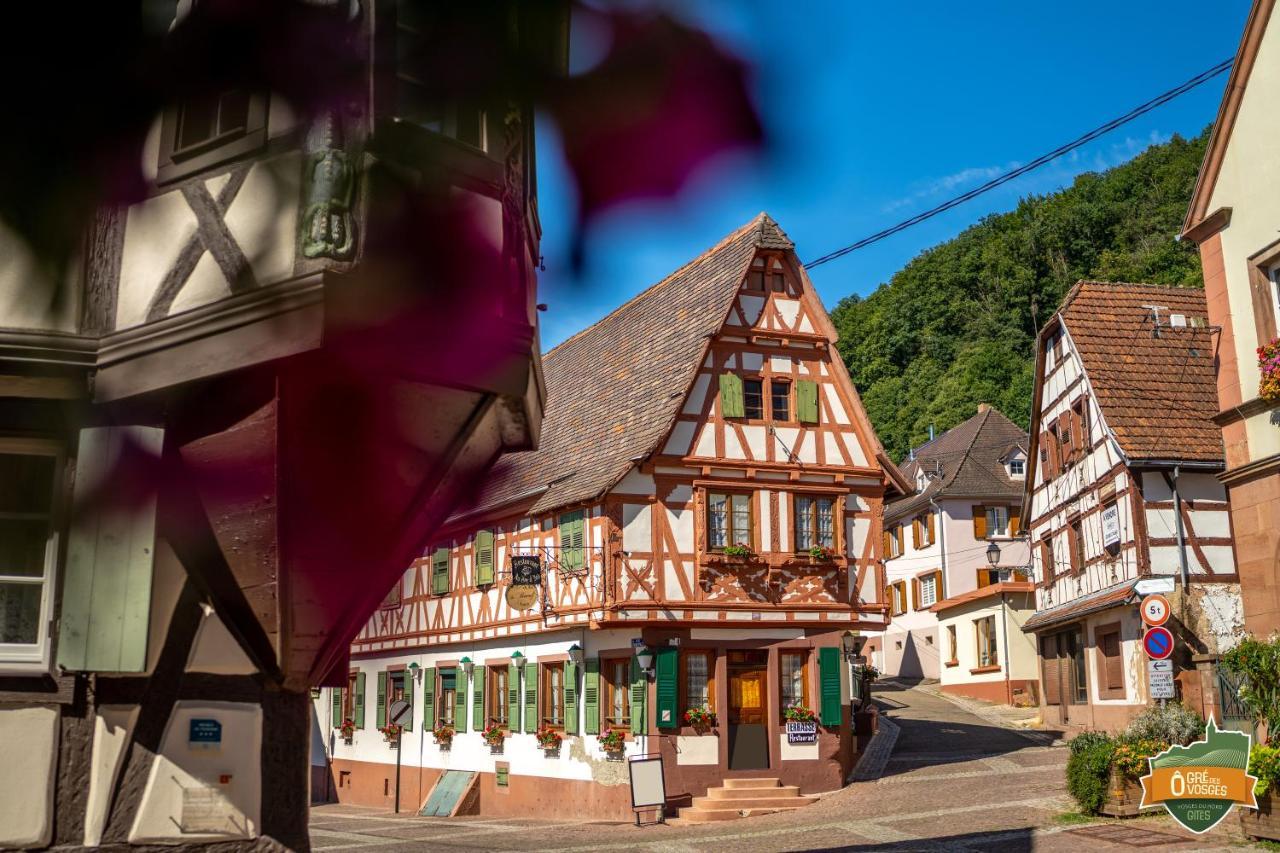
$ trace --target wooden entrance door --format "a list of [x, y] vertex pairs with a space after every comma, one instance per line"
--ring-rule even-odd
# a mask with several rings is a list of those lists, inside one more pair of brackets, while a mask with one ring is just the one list
[[769, 765], [767, 725], [767, 652], [754, 650], [732, 650], [728, 656], [729, 698], [728, 731], [729, 744], [728, 769], [735, 770], [767, 769]]

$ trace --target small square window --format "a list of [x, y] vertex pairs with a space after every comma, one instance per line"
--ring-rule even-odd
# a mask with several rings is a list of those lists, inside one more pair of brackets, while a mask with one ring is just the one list
[[743, 384], [743, 414], [746, 419], [764, 419], [763, 381], [759, 379], [744, 379]]
[[1014, 459], [1009, 462], [1010, 475], [1014, 477], [1023, 477], [1025, 474], [1025, 461], [1021, 459]]

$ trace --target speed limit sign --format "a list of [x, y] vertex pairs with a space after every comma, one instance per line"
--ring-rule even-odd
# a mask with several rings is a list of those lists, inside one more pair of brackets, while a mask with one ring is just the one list
[[1164, 625], [1170, 617], [1170, 606], [1168, 601], [1163, 595], [1155, 594], [1144, 597], [1140, 605], [1141, 617], [1146, 624], [1154, 627]]

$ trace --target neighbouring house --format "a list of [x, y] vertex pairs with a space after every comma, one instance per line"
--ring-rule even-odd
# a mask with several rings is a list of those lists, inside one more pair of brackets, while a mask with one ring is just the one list
[[[974, 682], [986, 682], [993, 666], [1003, 682], [1002, 654], [987, 655], [983, 664], [961, 670], [953, 663], [958, 657], [941, 627], [935, 605], [1002, 582], [1025, 580], [1029, 553], [1021, 535], [1020, 510], [1028, 448], [1027, 433], [998, 411], [983, 403], [973, 417], [914, 450], [909, 460], [900, 467], [913, 491], [886, 505], [883, 543], [890, 621], [883, 635], [875, 638], [875, 662], [884, 674], [895, 678], [942, 680], [959, 692], [972, 668]], [[965, 643], [970, 642], [968, 625], [959, 625]]]
[[[1276, 20], [1274, 0], [1254, 0], [1206, 152], [1182, 234], [1200, 247], [1209, 324], [1219, 331], [1214, 341], [1216, 390], [1215, 425], [1221, 429], [1226, 468], [1216, 475], [1228, 492], [1246, 628], [1261, 638], [1280, 630], [1280, 586], [1276, 582], [1280, 560], [1280, 389], [1275, 356], [1280, 318], [1280, 162], [1274, 152], [1280, 130], [1280, 21]], [[1264, 358], [1258, 350], [1272, 347]]]
[[[330, 742], [334, 794], [341, 802], [391, 806], [396, 755], [381, 732], [390, 702], [403, 698], [413, 709], [402, 738], [402, 808], [429, 802], [430, 811], [630, 819], [625, 756], [661, 755], [668, 793], [685, 797], [682, 816], [723, 817], [727, 801], [705, 799], [708, 790], [742, 777], [776, 777], [792, 796], [842, 787], [858, 752], [850, 704], [852, 634], [883, 628], [880, 520], [885, 496], [908, 488], [884, 454], [835, 347], [836, 334], [787, 236], [763, 213], [712, 248], [551, 351], [544, 359], [548, 401], [540, 449], [506, 457], [496, 465], [474, 507], [450, 520], [433, 548], [416, 561], [354, 643], [347, 689], [325, 691], [315, 705]], [[810, 710], [817, 721], [812, 743], [791, 742], [782, 713], [790, 707]], [[541, 567], [539, 585], [514, 585], [512, 562], [533, 557]], [[619, 739], [612, 751], [599, 741], [607, 730]], [[711, 714], [707, 725], [691, 724], [689, 715]]]
[[[1002, 704], [1033, 706], [1038, 704], [1039, 668], [1035, 640], [1020, 630], [1035, 610], [1035, 586], [1028, 580], [1005, 580], [976, 588], [939, 602], [931, 608], [937, 620], [943, 658], [939, 687], [945, 692]], [[1015, 577], [1025, 577], [1020, 570]]]
[[1044, 720], [1067, 727], [1117, 730], [1151, 700], [1134, 585], [1143, 578], [1164, 577], [1176, 583], [1169, 626], [1177, 640], [1174, 661], [1183, 698], [1196, 705], [1199, 679], [1193, 657], [1229, 648], [1240, 631], [1241, 615], [1226, 491], [1217, 477], [1225, 467], [1213, 384], [1214, 332], [1205, 321], [1205, 296], [1200, 290], [1136, 284], [1076, 283], [1038, 337], [1029, 470], [1023, 514], [1031, 541], [1037, 610], [1022, 628], [1038, 639]]
[[[532, 108], [519, 93], [488, 107], [433, 104], [428, 90], [393, 74], [424, 33], [394, 24], [400, 3], [377, 3], [380, 39], [371, 44], [371, 4], [312, 4], [313, 22], [369, 41], [362, 88], [336, 111], [304, 116], [275, 92], [235, 90], [181, 100], [156, 117], [145, 153], [146, 197], [124, 208], [101, 209], [65, 282], [41, 284], [42, 267], [13, 232], [0, 228], [0, 729], [7, 768], [0, 778], [0, 848], [222, 845], [221, 849], [308, 848], [308, 771], [313, 715], [310, 688], [348, 670], [350, 642], [457, 498], [504, 451], [534, 447], [543, 412], [535, 291], [539, 236], [534, 199]], [[472, 291], [462, 318], [455, 299], [418, 306], [408, 295], [422, 293], [421, 240], [405, 247], [386, 212], [420, 209], [428, 191], [387, 177], [420, 173], [424, 166], [485, 222], [505, 272]], [[464, 328], [476, 315], [500, 333], [501, 346], [455, 338], [450, 353], [423, 346], [424, 329]], [[567, 12], [548, 13], [546, 32], [567, 31]], [[468, 376], [431, 355], [485, 366]], [[393, 304], [411, 307], [410, 316], [366, 311]], [[201, 4], [169, 3], [183, 16]]]

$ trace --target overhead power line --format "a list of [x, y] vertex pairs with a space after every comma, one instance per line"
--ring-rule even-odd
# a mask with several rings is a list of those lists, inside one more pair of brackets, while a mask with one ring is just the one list
[[1232, 67], [1233, 59], [1229, 58], [1181, 84], [1134, 108], [1128, 112], [1025, 164], [930, 209], [804, 264], [809, 269], [828, 263], [929, 219], [1044, 165], [1192, 90]]

